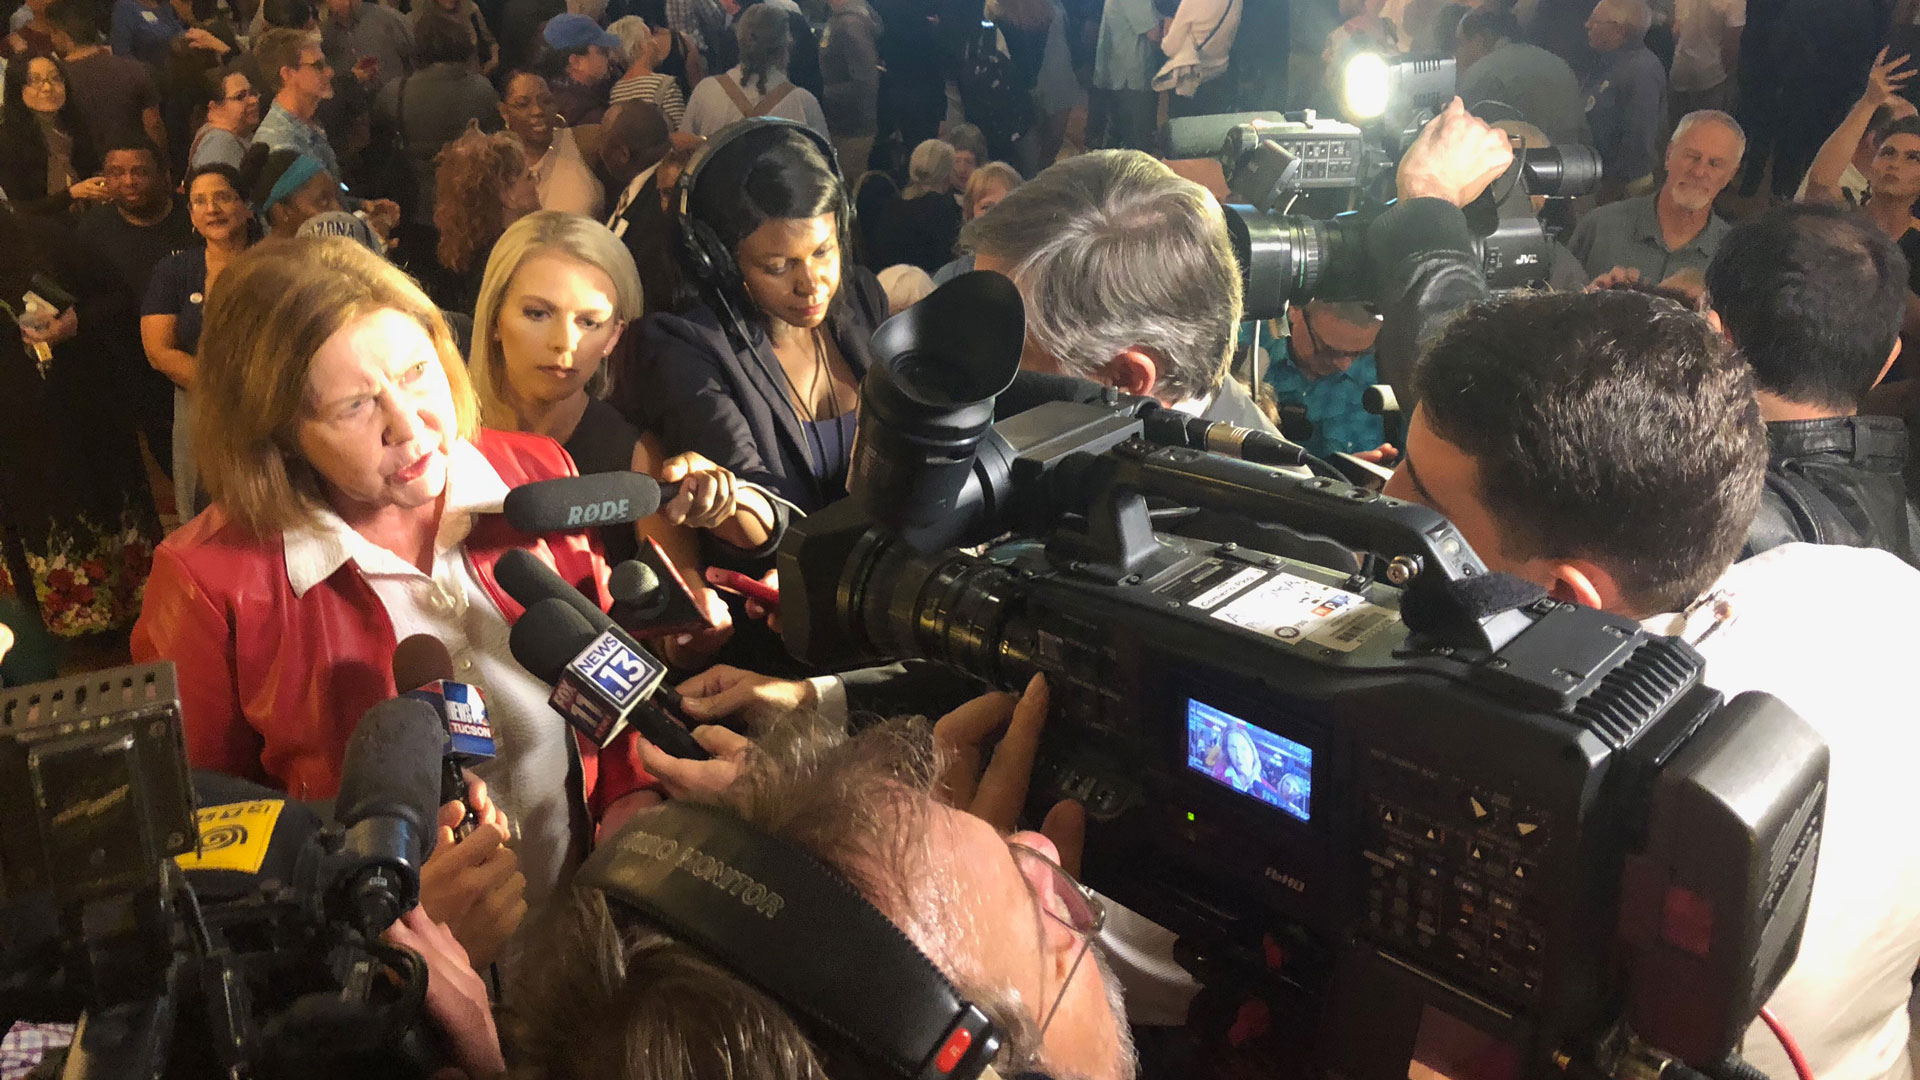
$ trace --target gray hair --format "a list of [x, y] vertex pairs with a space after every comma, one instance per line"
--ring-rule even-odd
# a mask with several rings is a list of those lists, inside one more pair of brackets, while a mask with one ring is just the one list
[[974, 154], [976, 165], [988, 161], [989, 151], [982, 129], [971, 123], [960, 123], [949, 128], [944, 138], [957, 152], [966, 151]]
[[939, 139], [928, 139], [917, 145], [910, 156], [909, 167], [909, 185], [903, 193], [903, 198], [913, 198], [930, 193], [944, 192], [949, 189], [955, 164], [955, 147]]
[[785, 76], [791, 47], [791, 37], [786, 12], [765, 4], [758, 4], [743, 12], [735, 26], [743, 88], [765, 95], [772, 87], [772, 78], [776, 73]]
[[1747, 137], [1743, 128], [1733, 116], [1723, 111], [1712, 109], [1701, 109], [1686, 114], [1677, 122], [1668, 145], [1677, 142], [1689, 129], [1702, 122], [1711, 122], [1720, 124], [1733, 133], [1739, 143], [1739, 157], [1743, 158], [1747, 145]]
[[1612, 7], [1631, 31], [1643, 37], [1651, 28], [1653, 16], [1651, 7], [1646, 0], [1602, 0], [1602, 2]]
[[626, 62], [630, 65], [635, 62], [637, 55], [651, 45], [652, 30], [642, 17], [635, 15], [627, 15], [616, 20], [608, 26], [607, 30], [621, 41]]
[[1212, 395], [1220, 387], [1242, 310], [1242, 282], [1221, 207], [1207, 191], [1143, 152], [1114, 150], [1087, 153], [1049, 167], [962, 229], [963, 248], [1007, 263], [1025, 301], [1028, 339], [1055, 359], [1066, 373], [1087, 377], [1130, 349], [1151, 350], [1160, 369], [1154, 393], [1170, 403]]

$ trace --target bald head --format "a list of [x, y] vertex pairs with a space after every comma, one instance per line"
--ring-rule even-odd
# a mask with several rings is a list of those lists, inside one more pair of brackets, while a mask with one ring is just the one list
[[624, 185], [642, 172], [658, 163], [671, 147], [670, 128], [660, 108], [650, 102], [631, 101], [613, 104], [602, 120], [602, 138], [599, 150], [601, 161], [611, 178]]

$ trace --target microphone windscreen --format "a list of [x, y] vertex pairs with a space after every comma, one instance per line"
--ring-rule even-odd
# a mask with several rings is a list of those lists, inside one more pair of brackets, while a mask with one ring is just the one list
[[1212, 158], [1220, 154], [1228, 134], [1233, 128], [1256, 121], [1278, 124], [1286, 121], [1283, 112], [1257, 111], [1174, 118], [1168, 124], [1168, 159]]
[[437, 680], [454, 681], [454, 672], [452, 658], [445, 644], [438, 638], [428, 634], [415, 634], [403, 640], [396, 647], [392, 660], [392, 668], [397, 692], [403, 694]]
[[573, 607], [597, 632], [612, 624], [610, 619], [596, 604], [567, 582], [550, 565], [528, 550], [516, 548], [504, 553], [496, 563], [495, 579], [502, 589], [526, 610], [548, 599], [558, 599]]
[[364, 716], [347, 743], [343, 759], [341, 784], [335, 804], [335, 821], [346, 829], [372, 817], [393, 817], [405, 820], [418, 836], [432, 838], [440, 801], [442, 761], [447, 739], [446, 727], [433, 707], [422, 700], [393, 697], [374, 706]]
[[323, 826], [320, 815], [306, 805], [288, 799], [285, 793], [236, 777], [196, 769], [191, 775], [200, 832], [200, 848], [178, 859], [202, 903], [220, 903], [252, 895], [264, 881], [294, 882], [302, 849]]
[[625, 470], [540, 481], [515, 488], [506, 495], [502, 509], [511, 525], [522, 532], [540, 534], [635, 522], [656, 513], [662, 500], [660, 483], [643, 474]]
[[581, 652], [598, 632], [580, 613], [562, 599], [550, 598], [531, 605], [510, 630], [509, 649], [514, 658], [527, 672], [549, 685], [557, 684], [565, 665]]
[[636, 559], [623, 562], [613, 568], [609, 580], [609, 591], [615, 603], [644, 604], [654, 597], [661, 584], [659, 575], [646, 563]]

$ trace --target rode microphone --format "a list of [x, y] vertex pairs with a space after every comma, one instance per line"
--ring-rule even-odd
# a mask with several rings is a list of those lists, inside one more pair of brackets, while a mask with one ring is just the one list
[[519, 531], [532, 534], [562, 532], [635, 522], [650, 516], [679, 493], [679, 483], [664, 484], [644, 474], [628, 471], [617, 471], [538, 481], [512, 489], [504, 499], [503, 510], [509, 523]]
[[340, 789], [335, 802], [335, 821], [344, 832], [339, 850], [331, 855], [322, 882], [322, 905], [330, 920], [347, 923], [372, 939], [418, 902], [420, 868], [432, 848], [440, 794], [440, 771], [447, 735], [440, 718], [426, 702], [408, 698], [393, 698], [375, 705], [363, 717], [345, 746]]
[[463, 770], [493, 759], [496, 749], [483, 696], [476, 686], [454, 680], [452, 658], [443, 642], [429, 634], [415, 634], [400, 642], [394, 653], [392, 667], [396, 686], [403, 697], [422, 701], [434, 708], [447, 733], [442, 759], [441, 802], [459, 802], [465, 815], [454, 829], [455, 839], [464, 839], [479, 825], [478, 815], [468, 803], [468, 787]]
[[650, 699], [667, 688], [662, 687], [666, 666], [611, 622], [598, 629], [564, 597], [548, 597], [531, 605], [511, 629], [510, 648], [517, 662], [554, 689], [548, 703], [582, 735], [605, 748], [629, 722], [650, 741], [674, 756], [702, 760], [711, 756], [665, 709]]

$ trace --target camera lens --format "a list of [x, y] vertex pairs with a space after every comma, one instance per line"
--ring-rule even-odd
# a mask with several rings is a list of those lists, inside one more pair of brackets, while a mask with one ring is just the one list
[[1279, 318], [1288, 303], [1299, 303], [1311, 299], [1369, 299], [1370, 283], [1365, 248], [1365, 221], [1357, 214], [1344, 214], [1325, 220], [1297, 215], [1263, 215], [1243, 206], [1228, 206], [1226, 215], [1230, 238], [1241, 268], [1247, 320]]
[[1590, 194], [1598, 190], [1602, 176], [1602, 164], [1598, 153], [1591, 147], [1574, 145], [1555, 147], [1532, 148], [1524, 151], [1523, 164], [1527, 194], [1550, 197], [1575, 197]]

